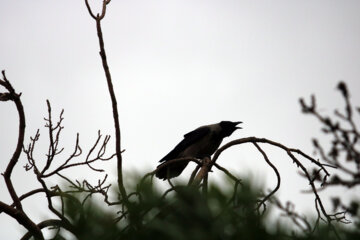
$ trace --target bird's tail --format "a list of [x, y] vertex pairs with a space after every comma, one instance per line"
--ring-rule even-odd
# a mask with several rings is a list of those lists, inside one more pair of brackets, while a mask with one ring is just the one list
[[179, 176], [188, 164], [188, 161], [181, 161], [179, 162], [173, 162], [175, 163], [164, 162], [161, 164], [157, 166], [157, 168], [156, 177], [157, 177], [164, 180]]

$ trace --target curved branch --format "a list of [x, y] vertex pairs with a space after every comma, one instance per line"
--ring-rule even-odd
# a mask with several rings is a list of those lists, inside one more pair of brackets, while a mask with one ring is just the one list
[[245, 138], [243, 138], [231, 141], [220, 148], [215, 152], [211, 165], [213, 165], [219, 157], [222, 152], [228, 148], [235, 145], [238, 145], [246, 143], [265, 143], [278, 147], [282, 149], [288, 153], [288, 152], [292, 153], [292, 152], [296, 153], [300, 155], [314, 164], [320, 167], [325, 173], [328, 177], [330, 175], [326, 169], [324, 168], [323, 164], [322, 164], [300, 150], [299, 149], [289, 148], [282, 144], [265, 138], [249, 137]]
[[11, 175], [14, 168], [19, 159], [21, 153], [24, 140], [25, 130], [26, 125], [25, 122], [25, 118], [24, 109], [20, 97], [21, 94], [17, 94], [14, 89], [10, 83], [7, 79], [4, 71], [2, 71], [3, 79], [0, 84], [7, 89], [11, 97], [11, 99], [15, 104], [18, 112], [19, 118], [19, 133], [18, 138], [17, 145], [12, 157], [9, 162], [5, 171], [3, 175], [6, 183], [7, 188], [13, 200], [15, 205], [17, 209], [22, 209], [22, 205], [14, 188], [11, 179]]
[[[45, 190], [41, 188], [37, 189], [35, 189], [31, 191], [28, 191], [30, 192], [24, 194], [19, 197], [20, 202], [21, 201], [33, 195], [38, 193], [45, 192]], [[13, 203], [12, 207], [14, 205]]]
[[325, 166], [300, 150], [299, 149], [289, 148], [282, 144], [274, 141], [263, 138], [248, 137], [245, 138], [234, 140], [226, 144], [217, 150], [214, 155], [212, 162], [210, 163], [210, 167], [215, 164], [216, 161], [219, 157], [222, 152], [227, 149], [235, 145], [238, 145], [246, 143], [266, 143], [275, 146], [284, 150], [293, 161], [297, 167], [301, 168], [302, 171], [305, 175], [309, 181], [311, 188], [320, 207], [321, 212], [326, 218], [330, 225], [332, 220], [330, 216], [326, 211], [321, 200], [314, 183], [311, 178], [307, 170], [301, 163], [294, 155], [293, 152], [303, 157], [319, 167], [324, 171], [325, 175], [324, 182], [326, 179], [326, 177], [330, 176], [329, 172], [325, 168]]
[[266, 154], [255, 141], [254, 143], [253, 143], [258, 150], [263, 156], [264, 159], [268, 164], [274, 171], [277, 177], [277, 184], [275, 188], [262, 200], [260, 202], [258, 206], [258, 208], [268, 200], [273, 194], [277, 192], [280, 187], [281, 179], [280, 175], [277, 169], [271, 162], [268, 158]]
[[[37, 225], [39, 229], [42, 229], [48, 227], [61, 227], [69, 231], [70, 232], [74, 233], [75, 231], [71, 226], [66, 224], [62, 221], [57, 219], [51, 219], [43, 221], [38, 224]], [[31, 232], [27, 232], [21, 239], [22, 240], [28, 240], [33, 236]]]
[[89, 13], [92, 18], [96, 20], [96, 16], [94, 15], [88, 2], [88, 0], [85, 0], [85, 3]]
[[242, 180], [237, 178], [232, 174], [225, 168], [216, 163], [213, 163], [215, 167], [223, 172], [235, 182], [239, 182], [240, 183], [241, 181]]

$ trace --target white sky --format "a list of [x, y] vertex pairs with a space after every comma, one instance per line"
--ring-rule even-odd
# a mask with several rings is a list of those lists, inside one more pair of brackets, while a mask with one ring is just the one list
[[[320, 136], [319, 125], [314, 119], [301, 114], [298, 99], [315, 93], [323, 113], [332, 111], [333, 106], [343, 106], [340, 96], [334, 89], [339, 80], [345, 80], [353, 94], [352, 99], [354, 103], [360, 103], [360, 96], [355, 96], [360, 88], [360, 1], [275, 1], [185, 0], [179, 1], [143, 0], [119, 1], [113, 0], [109, 6], [106, 17], [102, 24], [109, 64], [118, 101], [124, 153], [124, 168], [126, 172], [135, 170], [142, 174], [155, 168], [158, 161], [182, 139], [182, 135], [199, 126], [218, 122], [222, 120], [243, 121], [243, 128], [225, 141], [248, 136], [266, 137], [312, 154], [311, 137]], [[40, 127], [42, 140], [36, 152], [40, 162], [46, 152], [46, 131], [43, 119], [47, 112], [45, 99], [50, 99], [55, 115], [65, 108], [63, 146], [67, 149], [59, 162], [71, 152], [77, 131], [80, 133], [81, 146], [87, 150], [95, 140], [98, 128], [107, 134], [113, 134], [113, 121], [107, 87], [99, 55], [95, 24], [88, 14], [83, 1], [64, 0], [60, 1], [32, 0], [0, 0], [0, 70], [5, 69], [8, 77], [17, 91], [21, 92], [26, 115], [26, 142]], [[274, 187], [274, 175], [251, 145], [232, 148], [220, 158], [219, 162], [242, 177], [251, 175], [267, 187]], [[296, 175], [297, 170], [285, 154], [278, 151], [271, 151], [270, 157], [283, 174], [283, 184], [280, 197], [284, 200], [298, 200], [299, 207], [310, 211], [313, 206], [312, 196], [299, 196], [299, 191], [307, 187], [307, 183]], [[16, 145], [18, 121], [14, 105], [10, 103], [0, 103], [0, 172], [4, 171]], [[14, 171], [13, 179], [19, 195], [39, 186], [32, 172], [25, 172], [22, 166], [26, 163], [23, 157]], [[0, 214], [0, 239], [17, 239], [24, 233], [19, 225], [4, 214]], [[25, 202], [26, 211], [39, 220], [47, 216], [41, 196]], [[81, 169], [66, 173], [72, 177], [86, 177], [95, 183], [100, 176]], [[0, 201], [11, 202], [3, 181], [0, 184]], [[104, 165], [114, 181], [115, 162]], [[186, 169], [184, 180], [188, 177], [190, 169]]]

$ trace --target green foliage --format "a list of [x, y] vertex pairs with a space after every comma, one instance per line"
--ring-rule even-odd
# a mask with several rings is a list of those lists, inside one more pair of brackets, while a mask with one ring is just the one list
[[[67, 200], [65, 206], [65, 214], [74, 226], [73, 234], [79, 239], [100, 239], [104, 240], [117, 239], [173, 239], [178, 240], [191, 239], [262, 239], [336, 239], [334, 234], [326, 227], [322, 227], [310, 236], [303, 234], [299, 236], [290, 236], [291, 230], [282, 228], [265, 214], [261, 215], [256, 210], [256, 205], [260, 194], [247, 184], [240, 186], [236, 194], [231, 191], [227, 191], [219, 186], [210, 186], [206, 194], [194, 187], [178, 186], [164, 197], [163, 193], [155, 188], [149, 181], [137, 186], [130, 198], [130, 202], [128, 206], [117, 205], [117, 210], [123, 210], [116, 214], [116, 210], [111, 214], [107, 213], [93, 201], [89, 201], [82, 205], [81, 201]], [[360, 235], [350, 232], [340, 231], [344, 239], [357, 239]], [[60, 239], [61, 230], [55, 239]]]

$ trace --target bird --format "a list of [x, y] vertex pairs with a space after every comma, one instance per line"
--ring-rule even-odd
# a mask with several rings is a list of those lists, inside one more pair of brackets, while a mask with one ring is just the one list
[[192, 131], [184, 135], [184, 139], [179, 143], [165, 156], [159, 161], [161, 163], [157, 166], [156, 173], [156, 177], [163, 180], [170, 179], [179, 176], [188, 165], [189, 161], [181, 161], [172, 163], [164, 166], [168, 161], [175, 159], [189, 157], [200, 159], [211, 156], [218, 148], [224, 138], [229, 136], [236, 130], [242, 128], [237, 126], [238, 124], [243, 123], [240, 121], [236, 122], [226, 121], [222, 121], [215, 124], [207, 125], [199, 127]]

